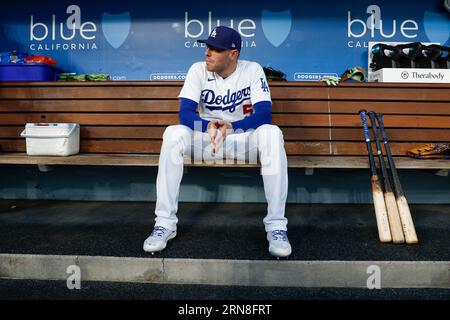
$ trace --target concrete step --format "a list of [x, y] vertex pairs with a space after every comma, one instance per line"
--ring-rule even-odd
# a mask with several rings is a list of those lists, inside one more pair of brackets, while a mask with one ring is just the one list
[[135, 282], [169, 284], [190, 284], [242, 286], [299, 287], [367, 288], [371, 289], [388, 288], [450, 288], [449, 261], [334, 261], [288, 261], [193, 259], [149, 258], [85, 256], [0, 254], [0, 278], [55, 280], [77, 279], [83, 281]]

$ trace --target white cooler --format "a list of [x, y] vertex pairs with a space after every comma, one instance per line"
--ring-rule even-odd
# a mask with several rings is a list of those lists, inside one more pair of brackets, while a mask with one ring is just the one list
[[79, 152], [80, 132], [80, 126], [76, 123], [27, 123], [24, 130], [20, 136], [26, 138], [26, 149], [28, 155], [65, 156], [67, 156], [75, 154]]

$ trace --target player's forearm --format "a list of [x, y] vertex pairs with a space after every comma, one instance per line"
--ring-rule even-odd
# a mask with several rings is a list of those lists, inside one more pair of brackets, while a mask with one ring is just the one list
[[264, 124], [272, 124], [272, 118], [271, 103], [268, 101], [257, 102], [253, 107], [255, 112], [250, 116], [238, 121], [232, 122], [233, 129], [236, 130], [240, 129], [244, 131], [251, 129], [255, 129]]
[[[207, 126], [209, 122], [203, 119], [196, 113], [197, 103], [189, 99], [181, 98], [180, 100], [179, 123], [187, 126], [193, 130], [199, 130], [199, 129], [203, 132], [207, 131]], [[201, 124], [201, 126], [195, 124], [196, 122]]]

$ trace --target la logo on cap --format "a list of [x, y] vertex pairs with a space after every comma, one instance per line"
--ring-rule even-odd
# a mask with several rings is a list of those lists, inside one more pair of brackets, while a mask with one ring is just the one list
[[216, 29], [214, 29], [210, 36], [210, 37], [215, 38], [216, 36]]

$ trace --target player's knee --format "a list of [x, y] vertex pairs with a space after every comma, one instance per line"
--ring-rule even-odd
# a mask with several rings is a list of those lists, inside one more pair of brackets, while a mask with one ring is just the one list
[[257, 128], [256, 133], [257, 131], [258, 137], [258, 145], [261, 147], [273, 145], [275, 143], [284, 143], [283, 134], [281, 130], [278, 126], [274, 125], [266, 124]]
[[257, 132], [262, 133], [274, 134], [278, 136], [282, 136], [282, 132], [280, 128], [276, 125], [269, 124], [266, 124], [262, 125], [256, 129]]
[[191, 139], [190, 138], [191, 134], [191, 130], [187, 126], [181, 125], [171, 125], [166, 128], [164, 132], [163, 137], [164, 142], [169, 142], [169, 143], [173, 142], [177, 142], [181, 140]]

